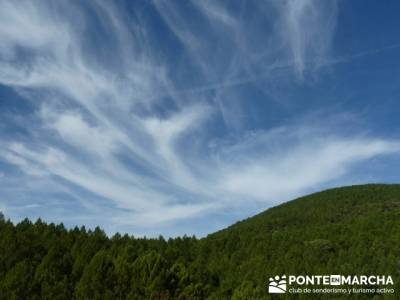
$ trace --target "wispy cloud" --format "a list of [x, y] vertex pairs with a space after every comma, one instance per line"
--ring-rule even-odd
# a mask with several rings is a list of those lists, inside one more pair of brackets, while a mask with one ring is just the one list
[[[255, 159], [242, 158], [234, 166], [230, 165], [221, 178], [220, 184], [222, 188], [239, 198], [251, 198], [262, 202], [268, 199], [288, 199], [298, 195], [300, 190], [304, 192], [313, 187], [345, 175], [355, 164], [369, 159], [378, 155], [396, 153], [400, 152], [400, 143], [396, 141], [389, 141], [352, 137], [351, 139], [316, 135], [308, 136], [302, 136], [300, 141], [293, 143], [288, 143], [288, 136], [297, 135], [298, 131], [286, 131], [278, 132], [287, 136], [283, 139], [277, 136], [269, 137], [261, 142], [257, 139], [248, 143], [256, 143], [258, 147], [262, 147], [266, 153]], [[232, 155], [237, 159], [241, 151]], [[274, 146], [279, 149], [271, 150]], [[283, 143], [277, 147], [276, 143]], [[246, 152], [254, 149], [246, 149]]]
[[[25, 123], [32, 136], [21, 141], [9, 135], [1, 141], [0, 159], [7, 167], [4, 172], [8, 178], [16, 178], [15, 189], [6, 195], [13, 196], [29, 193], [33, 197], [46, 192], [57, 200], [60, 195], [79, 202], [83, 208], [58, 211], [60, 221], [64, 218], [95, 220], [112, 229], [131, 227], [134, 233], [150, 228], [157, 232], [163, 225], [233, 209], [238, 209], [257, 203], [267, 206], [276, 201], [285, 200], [348, 173], [353, 165], [376, 156], [400, 151], [398, 142], [360, 135], [344, 136], [327, 128], [322, 132], [312, 131], [308, 123], [269, 128], [249, 129], [238, 125], [242, 119], [253, 117], [245, 109], [249, 95], [228, 89], [254, 81], [262, 73], [262, 83], [275, 83], [274, 73], [284, 70], [289, 77], [294, 73], [300, 80], [307, 80], [308, 72], [316, 74], [320, 62], [329, 57], [330, 43], [335, 29], [336, 5], [313, 1], [296, 1], [256, 3], [258, 14], [253, 23], [242, 19], [241, 14], [252, 7], [240, 7], [235, 10], [218, 2], [189, 2], [182, 6], [179, 2], [156, 1], [152, 7], [167, 27], [169, 36], [152, 31], [145, 14], [140, 10], [129, 16], [111, 2], [69, 3], [38, 1], [1, 1], [0, 9], [0, 83], [10, 87], [33, 104], [34, 123]], [[166, 39], [175, 40], [177, 54], [171, 54]], [[273, 18], [268, 12], [270, 8], [278, 14]], [[25, 199], [21, 207], [34, 204]], [[7, 201], [2, 207], [16, 207]], [[0, 186], [11, 185], [0, 181]], [[27, 183], [18, 186], [18, 181]]]
[[333, 1], [326, 3], [310, 0], [303, 0], [299, 1], [285, 1], [279, 2], [279, 10], [281, 13], [281, 26], [279, 26], [281, 39], [287, 44], [292, 56], [295, 70], [299, 78], [302, 79], [306, 70], [306, 65], [307, 62], [311, 62], [311, 65], [307, 67], [313, 71], [323, 62], [329, 57], [333, 35], [336, 23], [337, 3]]

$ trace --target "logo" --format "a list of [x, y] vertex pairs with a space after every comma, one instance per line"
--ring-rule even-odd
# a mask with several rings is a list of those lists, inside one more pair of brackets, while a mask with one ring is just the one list
[[284, 274], [283, 276], [279, 277], [281, 276], [270, 277], [269, 279], [268, 292], [271, 293], [286, 293], [287, 287], [286, 277]]
[[389, 275], [283, 275], [279, 276], [269, 277], [268, 288], [268, 292], [272, 294], [284, 294], [282, 293], [297, 294], [336, 293], [352, 295], [361, 293], [368, 294], [394, 294], [395, 290], [393, 286], [394, 285], [393, 278]]

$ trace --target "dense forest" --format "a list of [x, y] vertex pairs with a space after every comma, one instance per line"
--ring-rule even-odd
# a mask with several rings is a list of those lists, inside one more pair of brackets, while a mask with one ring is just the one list
[[[33, 222], [26, 219], [16, 225], [0, 215], [0, 299], [198, 299], [269, 299], [267, 284], [269, 276], [280, 274], [382, 274], [391, 275], [395, 283], [394, 289], [400, 290], [400, 185], [365, 185], [333, 189], [297, 199], [267, 210], [259, 215], [237, 223], [228, 228], [201, 239], [186, 236], [167, 240], [161, 236], [157, 239], [148, 239], [116, 234], [109, 239], [101, 229], [89, 230], [82, 228], [66, 229], [63, 225], [47, 224], [40, 220]], [[351, 299], [377, 298], [381, 300], [381, 295], [352, 295]], [[280, 295], [281, 300], [291, 295]], [[323, 296], [313, 295], [313, 299]], [[400, 295], [392, 297], [400, 300]]]

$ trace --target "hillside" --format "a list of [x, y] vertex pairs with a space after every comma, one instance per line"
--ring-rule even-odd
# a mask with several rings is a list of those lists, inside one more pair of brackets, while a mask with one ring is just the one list
[[[32, 224], [28, 219], [16, 225], [0, 220], [0, 299], [11, 299], [270, 299], [266, 285], [270, 276], [285, 274], [303, 275], [322, 274], [364, 275], [377, 274], [392, 275], [395, 284], [394, 288], [399, 290], [400, 268], [400, 185], [366, 185], [333, 189], [303, 197], [275, 207], [199, 240], [193, 237], [187, 237], [165, 240], [161, 237], [157, 239], [138, 239], [118, 234], [109, 239], [98, 227], [94, 232], [81, 228], [66, 230], [62, 225], [46, 224], [39, 220]], [[348, 296], [352, 299], [371, 299], [373, 294]], [[318, 299], [322, 295], [312, 295], [312, 299]], [[281, 295], [281, 299], [290, 298], [290, 295]], [[311, 299], [306, 294], [303, 299]]]
[[[400, 278], [400, 185], [365, 185], [332, 189], [300, 198], [272, 208], [262, 213], [209, 236], [203, 243], [213, 246], [212, 253], [209, 257], [209, 264], [213, 266], [221, 266], [218, 272], [225, 281], [230, 282], [229, 287], [241, 287], [246, 291], [243, 295], [254, 289], [253, 285], [260, 288], [260, 292], [254, 294], [254, 298], [261, 297], [265, 291], [263, 289], [269, 276], [281, 274], [388, 274]], [[220, 259], [223, 252], [224, 262], [219, 264]], [[353, 295], [351, 299], [358, 298]]]

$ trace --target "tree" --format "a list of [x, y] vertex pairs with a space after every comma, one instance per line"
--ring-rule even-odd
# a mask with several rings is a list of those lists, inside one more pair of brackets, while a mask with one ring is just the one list
[[76, 288], [76, 299], [93, 299], [97, 300], [106, 299], [115, 299], [114, 293], [114, 289], [116, 280], [114, 263], [109, 255], [106, 250], [100, 250], [92, 259], [89, 264], [85, 268], [83, 274]]
[[40, 264], [36, 269], [35, 278], [35, 282], [39, 287], [41, 291], [41, 299], [46, 299], [50, 300], [57, 299], [71, 299], [72, 295], [71, 290], [68, 285], [69, 280], [67, 276], [71, 273], [72, 263], [72, 258], [68, 249], [64, 247], [59, 243], [55, 243], [46, 256], [42, 260]]
[[33, 279], [33, 267], [28, 260], [24, 260], [19, 262], [7, 273], [5, 277], [2, 281], [0, 285], [0, 294], [4, 299], [17, 300], [22, 299], [26, 299], [33, 294], [32, 277]]
[[166, 276], [167, 264], [165, 260], [160, 254], [153, 250], [148, 253], [142, 256], [137, 259], [132, 266], [132, 274], [133, 274], [131, 283], [132, 289], [131, 296], [135, 296], [139, 299], [161, 299], [164, 292], [166, 292]]

